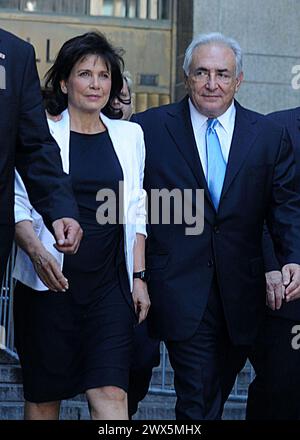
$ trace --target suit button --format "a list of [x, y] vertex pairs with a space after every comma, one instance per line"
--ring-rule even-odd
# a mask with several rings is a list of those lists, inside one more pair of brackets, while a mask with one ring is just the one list
[[215, 225], [213, 229], [216, 234], [220, 233], [220, 230], [218, 225]]
[[214, 264], [212, 259], [208, 260], [208, 263], [207, 264], [209, 268], [213, 267], [213, 263]]

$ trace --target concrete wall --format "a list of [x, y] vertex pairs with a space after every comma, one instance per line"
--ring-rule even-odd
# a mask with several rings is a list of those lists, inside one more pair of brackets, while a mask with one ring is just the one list
[[281, 109], [295, 107], [300, 105], [300, 89], [295, 90], [292, 86], [292, 77], [296, 83], [300, 83], [292, 72], [293, 66], [300, 65], [300, 0], [194, 0], [193, 31], [195, 36], [197, 33], [218, 31], [235, 38], [240, 44], [244, 52], [244, 68], [245, 80], [237, 96], [241, 104], [260, 112], [265, 113]]

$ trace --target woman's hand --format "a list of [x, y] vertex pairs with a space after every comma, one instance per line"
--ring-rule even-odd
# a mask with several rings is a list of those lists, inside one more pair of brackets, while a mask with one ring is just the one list
[[32, 262], [35, 270], [42, 281], [50, 290], [57, 292], [59, 291], [64, 292], [69, 288], [68, 281], [64, 276], [62, 272], [58, 263], [52, 254], [51, 254], [42, 246], [30, 256]]
[[57, 291], [66, 291], [68, 288], [68, 281], [64, 276], [60, 268], [60, 266], [52, 254], [48, 252], [36, 234], [33, 227], [33, 222], [28, 220], [19, 221], [15, 226], [15, 240], [19, 247], [23, 249], [23, 251], [27, 253], [33, 264], [34, 268], [41, 280], [50, 290]]
[[135, 310], [136, 315], [138, 316], [138, 320], [139, 324], [146, 319], [150, 306], [151, 305], [148, 293], [147, 286], [146, 282], [143, 281], [139, 279], [134, 279], [133, 284], [133, 293], [132, 293]]

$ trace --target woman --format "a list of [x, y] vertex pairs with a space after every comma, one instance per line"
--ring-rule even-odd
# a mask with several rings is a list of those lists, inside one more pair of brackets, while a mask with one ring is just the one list
[[[60, 147], [64, 171], [70, 173], [74, 192], [79, 208], [83, 238], [78, 254], [64, 257], [53, 248], [54, 239], [30, 204], [21, 178], [16, 174], [16, 199], [15, 203], [16, 239], [19, 246], [14, 273], [17, 283], [14, 308], [16, 343], [23, 372], [26, 419], [58, 419], [61, 400], [86, 391], [92, 419], [127, 419], [127, 391], [135, 309], [141, 323], [145, 318], [150, 304], [145, 282], [138, 277], [145, 268], [144, 254], [145, 238], [145, 194], [142, 188], [145, 149], [142, 131], [136, 124], [107, 118], [116, 114], [112, 104], [122, 89], [122, 74], [123, 60], [102, 34], [92, 32], [71, 39], [64, 44], [47, 76], [46, 87], [52, 88], [52, 99], [48, 104], [48, 111], [63, 112], [60, 122], [49, 121], [50, 131]], [[103, 194], [115, 194], [114, 206], [108, 203]], [[119, 195], [119, 182], [123, 182], [122, 191]], [[110, 222], [102, 225], [106, 215]], [[101, 206], [97, 200], [105, 200]]]

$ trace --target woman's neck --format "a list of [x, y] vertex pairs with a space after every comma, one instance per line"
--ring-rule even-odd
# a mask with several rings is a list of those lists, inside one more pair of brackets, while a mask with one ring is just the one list
[[69, 107], [68, 109], [70, 117], [70, 127], [71, 131], [74, 131], [79, 133], [88, 134], [94, 134], [102, 132], [106, 130], [105, 125], [101, 122], [100, 116], [98, 112], [94, 113], [90, 113], [78, 112], [72, 108]]

